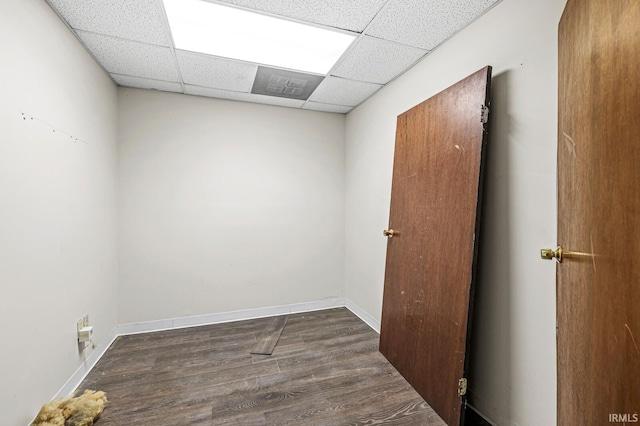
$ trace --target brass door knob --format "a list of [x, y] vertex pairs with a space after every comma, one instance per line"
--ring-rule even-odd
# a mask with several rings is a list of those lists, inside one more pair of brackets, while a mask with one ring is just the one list
[[550, 260], [552, 259], [556, 259], [558, 263], [562, 263], [562, 259], [563, 251], [561, 246], [558, 246], [555, 250], [553, 249], [548, 248], [544, 249], [541, 249], [540, 253], [542, 259]]
[[596, 256], [592, 253], [574, 252], [570, 251], [566, 251], [559, 245], [555, 250], [548, 248], [541, 250], [541, 258], [550, 260], [555, 259], [558, 263], [562, 263], [563, 259], [568, 258], [576, 259], [593, 258]]
[[383, 235], [389, 238], [391, 238], [395, 235], [396, 235], [400, 234], [398, 232], [393, 230], [394, 229], [389, 229], [387, 230], [383, 230]]

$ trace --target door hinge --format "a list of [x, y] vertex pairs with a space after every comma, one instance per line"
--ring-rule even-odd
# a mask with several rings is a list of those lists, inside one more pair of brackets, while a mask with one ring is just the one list
[[481, 108], [481, 122], [486, 124], [488, 122], [489, 116], [489, 107], [483, 105]]
[[466, 395], [467, 391], [467, 379], [465, 378], [460, 378], [458, 382], [458, 396], [462, 396]]

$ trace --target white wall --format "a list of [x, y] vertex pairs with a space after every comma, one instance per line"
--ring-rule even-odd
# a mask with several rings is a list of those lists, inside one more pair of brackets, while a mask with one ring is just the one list
[[120, 225], [120, 323], [126, 323], [314, 301], [344, 296], [344, 144], [345, 116], [341, 115], [132, 89], [119, 89]]
[[0, 295], [0, 324], [2, 348], [0, 352], [0, 423], [7, 425], [28, 424], [42, 404], [53, 397], [92, 349], [80, 353], [76, 339], [76, 321], [87, 313], [95, 327], [95, 342], [99, 343], [116, 325], [117, 305], [116, 206], [117, 174], [116, 159], [117, 89], [43, 0], [8, 0], [0, 4], [0, 80], [3, 84], [0, 106]]
[[486, 65], [493, 65], [492, 121], [487, 160], [483, 217], [470, 380], [470, 403], [498, 425], [555, 425], [556, 408], [555, 321], [555, 264], [540, 260], [538, 249], [555, 244], [556, 228], [557, 40], [557, 27], [565, 0], [504, 0], [472, 25], [458, 34], [404, 75], [347, 115], [346, 184], [346, 274], [347, 297], [379, 320], [381, 311], [386, 247], [386, 239], [380, 234], [388, 222], [396, 116]]

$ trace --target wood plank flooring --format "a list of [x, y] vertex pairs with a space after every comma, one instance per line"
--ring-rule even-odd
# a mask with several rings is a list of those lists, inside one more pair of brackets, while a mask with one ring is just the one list
[[96, 426], [123, 425], [355, 425], [445, 425], [440, 418], [378, 351], [378, 334], [345, 308], [290, 315], [272, 355], [249, 354], [271, 318], [267, 318], [119, 337], [78, 388], [106, 391], [109, 401], [101, 418], [96, 422]]

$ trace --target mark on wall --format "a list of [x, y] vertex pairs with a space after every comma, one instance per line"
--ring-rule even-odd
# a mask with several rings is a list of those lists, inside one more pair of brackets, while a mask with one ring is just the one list
[[28, 114], [23, 112], [21, 115], [23, 122], [28, 123], [37, 123], [45, 126], [49, 128], [52, 133], [56, 133], [63, 136], [67, 138], [74, 143], [79, 143], [87, 144], [87, 142], [73, 135], [50, 124], [40, 119]]

